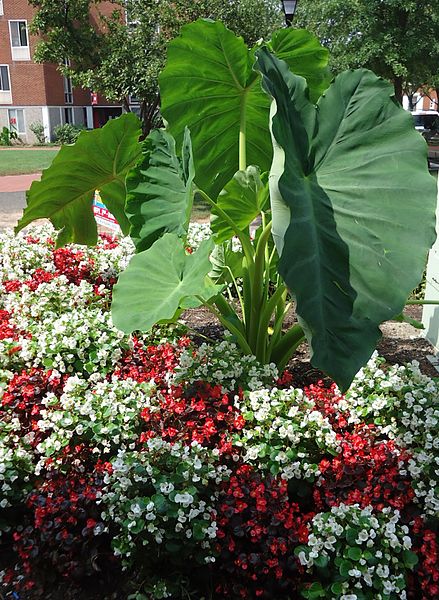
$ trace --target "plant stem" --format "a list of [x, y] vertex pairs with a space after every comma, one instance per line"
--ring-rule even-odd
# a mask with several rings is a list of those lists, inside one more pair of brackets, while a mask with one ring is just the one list
[[439, 300], [435, 301], [436, 300], [411, 300], [406, 302], [406, 305], [439, 305]]
[[196, 296], [200, 303], [216, 317], [226, 329], [232, 333], [236, 338], [237, 342], [245, 354], [252, 355], [253, 353], [244, 336], [240, 330], [232, 323], [222, 316], [220, 312], [216, 310], [213, 306], [207, 303], [204, 299], [199, 296]]
[[[256, 248], [254, 266], [254, 273], [251, 292], [251, 321], [249, 331], [249, 343], [256, 353], [256, 347], [258, 334], [261, 323], [260, 317], [264, 301], [264, 271], [269, 266], [265, 264], [266, 248], [269, 236], [271, 232], [271, 221], [264, 229], [259, 238]], [[261, 358], [256, 355], [259, 361]]]
[[247, 93], [248, 92], [244, 91], [241, 101], [240, 114], [240, 120], [239, 143], [239, 170], [245, 171], [247, 167], [246, 158], [246, 115]]
[[226, 221], [240, 241], [245, 255], [250, 263], [252, 263], [253, 256], [254, 252], [253, 247], [250, 240], [236, 225], [234, 221], [230, 218], [228, 214], [224, 211], [202, 190], [197, 188], [197, 193], [199, 193], [205, 201], [209, 203], [222, 218]]

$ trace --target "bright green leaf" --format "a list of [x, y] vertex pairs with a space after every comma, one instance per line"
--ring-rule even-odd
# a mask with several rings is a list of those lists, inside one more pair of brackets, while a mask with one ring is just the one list
[[291, 71], [297, 75], [304, 77], [307, 81], [311, 101], [316, 102], [328, 86], [331, 78], [328, 66], [329, 54], [328, 49], [322, 46], [316, 36], [304, 29], [293, 29], [285, 28], [275, 32], [271, 41], [268, 45], [269, 49], [273, 53], [280, 59], [285, 61], [288, 65]]
[[132, 112], [108, 122], [102, 129], [81, 132], [76, 143], [71, 146], [63, 146], [49, 168], [44, 171], [41, 180], [33, 182], [27, 194], [27, 206], [16, 228], [16, 233], [36, 219], [49, 218], [55, 228], [60, 231], [57, 242], [58, 246], [71, 242], [82, 244], [93, 245], [97, 243], [97, 228], [92, 209], [92, 203], [95, 190], [99, 189], [102, 200], [118, 221], [124, 233], [128, 233], [129, 224], [124, 213], [124, 207], [126, 194], [125, 177], [128, 171], [138, 160], [141, 148], [138, 140], [141, 132], [139, 120]]
[[[261, 212], [269, 208], [269, 198], [268, 179], [266, 175], [263, 180], [261, 179], [259, 167], [250, 166], [244, 171], [238, 171], [233, 177], [231, 181], [227, 184], [218, 197], [216, 205], [233, 220], [236, 225], [241, 231], [245, 231], [251, 223]], [[213, 218], [211, 222], [211, 229], [215, 235], [215, 239], [217, 243], [223, 242], [233, 237], [235, 233], [224, 218], [212, 206], [212, 212]]]
[[347, 551], [347, 556], [352, 560], [357, 562], [358, 561], [362, 558], [362, 552], [360, 548], [358, 547], [349, 547]]
[[185, 131], [182, 153], [187, 161], [182, 165], [176, 155], [174, 138], [164, 130], [155, 130], [147, 137], [142, 146], [142, 159], [129, 173], [126, 180], [127, 191], [126, 214], [131, 224], [130, 235], [134, 242], [138, 252], [148, 249], [160, 236], [167, 232], [175, 233], [180, 237], [186, 235], [191, 213], [193, 197], [192, 183], [194, 174], [191, 145], [189, 131]]
[[186, 254], [182, 241], [175, 234], [167, 233], [153, 244], [150, 248], [134, 256], [125, 270], [120, 276], [113, 293], [112, 314], [114, 325], [124, 332], [129, 333], [136, 330], [147, 331], [156, 323], [165, 319], [170, 320], [176, 313], [185, 298], [199, 296], [206, 300], [222, 289], [206, 282], [206, 276], [210, 269], [209, 255], [213, 246], [213, 240], [205, 240], [194, 254]]
[[209, 277], [217, 284], [231, 283], [235, 279], [242, 277], [242, 265], [243, 253], [239, 251], [235, 253], [232, 248], [232, 242], [228, 241], [221, 244], [216, 244], [210, 258], [212, 265], [211, 271], [209, 273]]
[[[161, 107], [163, 115], [177, 143], [181, 143], [185, 127], [189, 127], [193, 143], [197, 185], [214, 198], [240, 168], [238, 155], [240, 131], [245, 132], [247, 153], [246, 164], [257, 164], [263, 171], [267, 171], [271, 165], [272, 149], [267, 126], [270, 102], [261, 89], [259, 74], [253, 70], [254, 51], [247, 48], [243, 41], [219, 22], [200, 20], [182, 27], [180, 36], [169, 44], [167, 64], [160, 77]], [[327, 67], [322, 57], [322, 50], [315, 38], [314, 47], [310, 52], [311, 41], [301, 31], [290, 29], [273, 43], [274, 49], [279, 48], [284, 57], [293, 56], [294, 65], [303, 64], [302, 74], [318, 80]]]
[[296, 299], [298, 315], [311, 347], [313, 365], [331, 375], [342, 389], [346, 389], [359, 369], [370, 357], [380, 336], [379, 324], [401, 312], [407, 297], [422, 275], [428, 250], [435, 239], [436, 183], [427, 170], [425, 142], [414, 129], [410, 115], [393, 101], [391, 85], [365, 70], [351, 71], [339, 75], [319, 101], [317, 109], [306, 98], [306, 81], [288, 71], [288, 66], [263, 49], [259, 52], [258, 67], [264, 75], [264, 87], [275, 100], [277, 108], [272, 120], [272, 129], [276, 144], [271, 179], [273, 232], [280, 252], [279, 271]]

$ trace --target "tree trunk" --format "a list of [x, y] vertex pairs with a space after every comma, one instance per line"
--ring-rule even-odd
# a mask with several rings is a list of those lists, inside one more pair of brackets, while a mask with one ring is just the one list
[[402, 77], [396, 77], [395, 76], [394, 81], [395, 98], [402, 106], [403, 94], [403, 82]]

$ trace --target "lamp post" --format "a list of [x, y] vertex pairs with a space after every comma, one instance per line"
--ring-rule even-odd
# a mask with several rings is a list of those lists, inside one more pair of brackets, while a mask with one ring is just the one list
[[285, 19], [287, 26], [291, 26], [292, 22], [297, 6], [297, 1], [299, 0], [283, 0], [282, 3], [285, 16]]

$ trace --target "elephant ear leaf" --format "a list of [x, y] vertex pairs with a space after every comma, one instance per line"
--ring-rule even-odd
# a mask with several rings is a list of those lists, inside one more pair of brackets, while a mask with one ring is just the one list
[[[178, 144], [182, 142], [185, 126], [189, 127], [192, 137], [195, 167], [197, 173], [196, 184], [214, 199], [238, 170], [249, 164], [258, 165], [262, 172], [269, 170], [272, 157], [272, 149], [267, 126], [270, 102], [261, 89], [260, 75], [253, 70], [255, 50], [247, 48], [243, 40], [219, 22], [200, 20], [182, 27], [181, 35], [169, 43], [167, 64], [160, 77], [161, 111]], [[286, 60], [290, 60], [292, 68], [300, 69], [299, 73], [309, 79], [315, 97], [319, 96], [327, 78], [328, 53], [312, 35], [299, 30], [288, 29], [282, 34], [276, 34], [270, 44], [274, 52], [279, 51]], [[239, 161], [239, 141], [246, 150], [246, 160]]]
[[[343, 390], [347, 389], [356, 373], [371, 355], [380, 336], [379, 324], [400, 313], [410, 292], [420, 280], [425, 264], [427, 253], [435, 238], [436, 183], [427, 170], [425, 142], [414, 129], [410, 115], [393, 100], [393, 87], [367, 70], [349, 71], [338, 76], [319, 101], [317, 110], [296, 91], [304, 88], [304, 80], [290, 72], [286, 64], [263, 49], [259, 52], [257, 66], [263, 76], [263, 86], [274, 99], [272, 130], [275, 152], [273, 163], [273, 200], [286, 207], [290, 218], [278, 229], [279, 271], [296, 299], [296, 310], [311, 347], [313, 365], [331, 375]], [[272, 205], [274, 225], [276, 207]]]
[[70, 146], [63, 146], [49, 168], [44, 171], [40, 182], [35, 180], [27, 194], [27, 205], [15, 231], [19, 231], [36, 219], [45, 218], [50, 219], [55, 228], [60, 231], [57, 241], [58, 246], [71, 242], [80, 244], [93, 245], [97, 243], [97, 226], [93, 215], [92, 204], [95, 190], [99, 189], [101, 198], [109, 210], [116, 218], [124, 233], [128, 233], [129, 225], [124, 210], [126, 196], [125, 177], [128, 171], [136, 162], [140, 155], [141, 148], [138, 140], [141, 133], [140, 121], [134, 114], [130, 113], [108, 122], [102, 129], [81, 132], [76, 143]]
[[127, 267], [120, 276], [113, 293], [112, 316], [115, 326], [126, 333], [137, 331], [149, 331], [154, 324], [175, 318], [179, 308], [194, 307], [218, 293], [222, 288], [216, 286], [206, 277], [212, 267], [208, 257], [214, 245], [212, 240], [205, 240], [193, 254], [186, 254], [183, 242], [176, 234], [166, 233], [148, 249], [134, 256]]
[[[236, 225], [241, 231], [245, 231], [251, 223], [261, 212], [269, 208], [269, 201], [268, 178], [266, 173], [262, 179], [258, 167], [250, 166], [244, 171], [238, 171], [222, 191], [218, 197], [216, 204]], [[213, 207], [212, 212], [213, 218], [211, 224], [212, 231], [216, 236], [216, 242], [220, 243], [233, 237], [235, 233], [226, 220]]]
[[131, 225], [130, 234], [138, 252], [147, 249], [162, 235], [167, 232], [175, 233], [180, 237], [186, 237], [193, 201], [193, 186], [194, 170], [191, 143], [189, 132], [186, 128], [183, 141], [182, 162], [177, 158], [174, 138], [164, 130], [155, 130], [147, 137], [142, 146], [142, 158], [136, 166], [128, 175], [126, 181], [127, 191], [126, 212]]
[[271, 52], [278, 58], [285, 61], [292, 72], [306, 79], [309, 91], [309, 95], [312, 102], [316, 102], [323, 93], [330, 83], [331, 77], [328, 65], [329, 59], [329, 53], [328, 49], [322, 46], [317, 38], [307, 30], [301, 29], [284, 28], [275, 32], [268, 46]]

